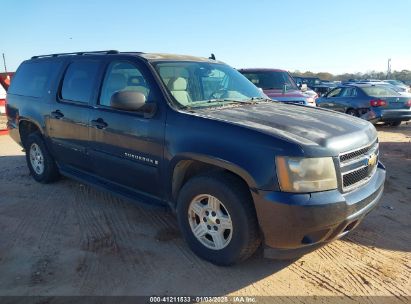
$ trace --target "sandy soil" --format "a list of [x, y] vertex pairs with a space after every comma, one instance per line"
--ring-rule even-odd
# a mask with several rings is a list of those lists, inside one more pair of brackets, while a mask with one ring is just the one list
[[6, 129], [7, 127], [6, 122], [7, 124], [7, 120], [6, 115], [1, 114], [0, 117], [0, 131]]
[[[260, 253], [244, 264], [229, 268], [217, 267], [201, 260], [192, 254], [180, 236], [175, 219], [168, 210], [144, 207], [99, 191], [69, 179], [64, 179], [54, 184], [42, 185], [35, 182], [29, 175], [21, 149], [7, 136], [0, 136], [0, 295], [243, 295], [266, 296], [272, 295], [329, 296], [347, 296], [355, 302], [358, 296], [390, 296], [391, 301], [408, 302], [411, 290], [411, 125], [404, 124], [398, 128], [379, 127], [382, 159], [387, 167], [388, 173], [385, 192], [379, 205], [358, 228], [345, 238], [292, 262], [282, 262], [263, 259]], [[333, 298], [323, 298], [324, 302], [333, 302]], [[377, 298], [367, 298], [370, 303]]]

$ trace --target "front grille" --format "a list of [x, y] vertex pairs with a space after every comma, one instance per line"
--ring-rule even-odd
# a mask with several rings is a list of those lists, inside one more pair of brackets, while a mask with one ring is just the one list
[[368, 181], [371, 176], [373, 175], [376, 170], [378, 162], [378, 143], [376, 140], [373, 144], [363, 147], [359, 149], [342, 153], [339, 157], [341, 174], [341, 182], [343, 191], [348, 191], [361, 185]]
[[345, 188], [357, 183], [364, 179], [368, 177], [370, 168], [367, 166], [352, 172], [343, 175], [343, 187]]
[[368, 152], [371, 149], [372, 145], [352, 152], [350, 152], [340, 155], [340, 162], [343, 162], [348, 161], [355, 158], [360, 157], [364, 154]]

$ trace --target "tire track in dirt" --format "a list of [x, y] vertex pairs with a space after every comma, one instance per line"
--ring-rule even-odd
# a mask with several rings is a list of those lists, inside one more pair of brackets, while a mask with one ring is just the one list
[[[344, 253], [347, 261], [351, 266], [355, 264], [361, 264], [354, 269], [357, 271], [368, 279], [370, 283], [380, 291], [387, 291], [392, 293], [393, 291], [397, 290], [398, 294], [408, 294], [410, 291], [403, 290], [397, 282], [401, 281], [405, 284], [410, 281], [410, 274], [402, 268], [402, 264], [398, 262], [397, 258], [393, 258], [390, 252], [378, 250], [369, 250], [363, 260], [357, 260], [358, 252], [347, 250], [347, 244], [343, 244], [346, 246], [334, 246], [334, 250], [339, 250]], [[390, 274], [383, 270], [388, 266], [385, 265], [396, 265], [398, 268]], [[382, 277], [392, 280], [395, 277], [395, 281], [390, 284], [386, 284], [391, 281], [384, 280], [384, 285], [380, 282]], [[374, 264], [381, 264], [375, 268]], [[349, 244], [351, 248], [356, 248], [351, 246], [353, 244]]]
[[332, 280], [327, 276], [321, 273], [306, 266], [302, 267], [298, 265], [291, 265], [290, 270], [300, 276], [303, 275], [307, 278], [309, 283], [317, 287], [327, 290], [331, 294], [335, 294], [339, 295], [344, 296], [352, 300], [353, 299], [349, 294], [345, 292], [345, 288], [341, 284], [337, 283]]
[[[322, 250], [332, 251], [342, 253], [344, 259], [332, 259], [326, 260], [326, 263], [333, 264], [333, 268], [332, 277], [336, 276], [338, 277], [333, 279], [334, 284], [337, 280], [344, 283], [337, 285], [351, 292], [355, 289], [359, 295], [367, 294], [371, 295], [377, 291], [381, 294], [386, 294], [388, 293], [402, 300], [401, 296], [409, 294], [409, 290], [408, 292], [400, 287], [394, 281], [392, 285], [390, 280], [386, 280], [381, 284], [381, 277], [387, 275], [379, 269], [371, 266], [369, 263], [359, 260], [358, 257], [359, 251], [358, 253], [352, 245], [347, 251], [347, 245], [341, 242], [335, 242], [328, 245]], [[379, 255], [378, 257], [374, 256], [368, 257], [369, 261], [374, 259], [378, 261], [385, 260], [384, 256]], [[396, 280], [401, 280], [405, 285], [409, 277], [399, 278], [397, 275]], [[325, 280], [332, 281], [331, 277], [323, 273]], [[406, 272], [400, 271], [397, 272], [401, 275]], [[347, 274], [351, 279], [347, 281]]]
[[77, 284], [81, 294], [94, 294], [98, 286], [97, 278], [104, 274], [101, 263], [101, 256], [108, 254], [118, 254], [119, 248], [118, 244], [111, 239], [111, 234], [108, 228], [104, 224], [101, 219], [101, 211], [104, 206], [99, 206], [96, 203], [96, 198], [93, 196], [90, 188], [78, 183], [74, 183], [75, 198], [72, 204], [78, 225], [79, 225], [80, 237], [79, 250], [81, 255], [76, 268], [77, 273], [80, 278]]
[[[86, 186], [81, 185], [76, 198], [76, 204], [75, 208], [82, 232], [82, 247], [86, 251], [85, 256], [79, 264], [79, 268], [82, 270], [83, 282], [80, 287], [84, 292], [88, 293], [92, 292], [98, 286], [98, 282], [91, 284], [90, 279], [103, 275], [111, 275], [106, 272], [112, 270], [101, 265], [102, 261], [101, 257], [112, 260], [114, 259], [121, 271], [129, 274], [121, 277], [134, 276], [136, 280], [141, 279], [138, 275], [142, 271], [148, 275], [156, 273], [156, 261], [144, 248], [144, 243], [141, 249], [138, 245], [130, 243], [136, 239], [141, 238], [141, 225], [146, 227], [153, 224], [148, 221], [151, 218], [143, 208], [139, 208], [108, 193], [99, 191]], [[127, 216], [127, 212], [137, 216], [133, 224]], [[122, 284], [126, 286], [127, 282], [121, 280], [115, 285]]]
[[[38, 219], [40, 223], [41, 228], [38, 228], [40, 232], [35, 251], [36, 260], [32, 263], [31, 270], [30, 281], [29, 285], [33, 294], [45, 294], [53, 285], [51, 282], [55, 277], [58, 270], [59, 258], [62, 241], [60, 236], [65, 226], [65, 219], [67, 211], [67, 206], [57, 191], [49, 194], [45, 200], [40, 203], [43, 204], [44, 210], [42, 217]], [[52, 206], [52, 208], [47, 208], [48, 204]]]

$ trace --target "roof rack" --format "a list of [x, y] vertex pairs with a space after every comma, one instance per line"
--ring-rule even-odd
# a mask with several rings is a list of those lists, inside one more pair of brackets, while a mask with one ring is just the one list
[[78, 52], [64, 53], [60, 53], [44, 55], [40, 55], [31, 57], [31, 59], [34, 59], [46, 57], [55, 57], [71, 55], [80, 55], [78, 56], [85, 55], [104, 54], [117, 54], [120, 52], [116, 50], [108, 50], [106, 51], [92, 51]]

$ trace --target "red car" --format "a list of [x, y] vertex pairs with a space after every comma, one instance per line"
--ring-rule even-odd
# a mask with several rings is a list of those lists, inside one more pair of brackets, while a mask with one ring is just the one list
[[10, 84], [11, 74], [7, 74], [3, 73], [5, 74], [0, 74], [0, 131], [6, 129], [5, 105], [6, 101], [6, 93]]
[[289, 103], [297, 103], [316, 107], [315, 98], [301, 91], [300, 90], [292, 77], [287, 71], [278, 69], [263, 69], [259, 68], [257, 69], [239, 69], [240, 74], [241, 73], [258, 87], [262, 89], [267, 96], [274, 100]]

